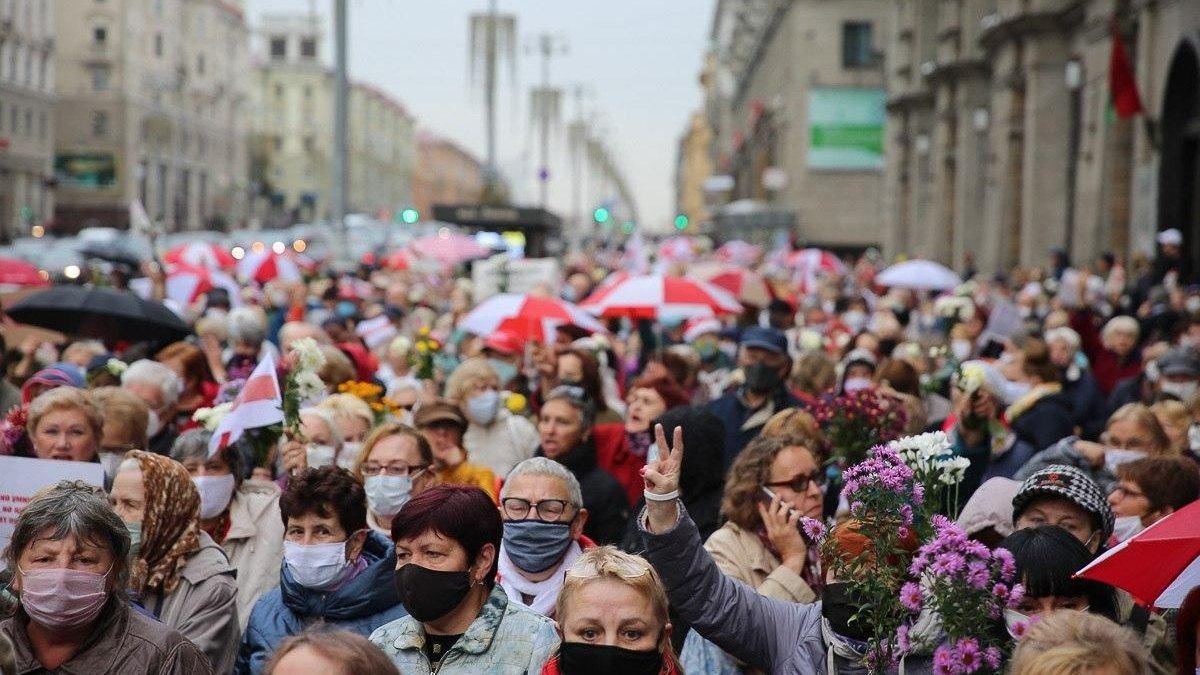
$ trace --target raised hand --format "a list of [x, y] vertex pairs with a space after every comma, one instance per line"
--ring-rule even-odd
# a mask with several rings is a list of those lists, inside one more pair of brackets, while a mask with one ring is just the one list
[[642, 471], [645, 487], [644, 493], [647, 509], [649, 529], [653, 532], [664, 532], [672, 528], [678, 520], [679, 512], [677, 502], [680, 472], [684, 450], [682, 427], [676, 427], [672, 444], [668, 446], [663, 426], [659, 423], [655, 428], [655, 440], [659, 453], [659, 459], [647, 465]]

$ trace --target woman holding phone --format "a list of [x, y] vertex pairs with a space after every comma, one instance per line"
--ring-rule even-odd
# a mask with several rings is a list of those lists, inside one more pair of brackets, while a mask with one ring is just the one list
[[[821, 468], [817, 439], [810, 436], [757, 437], [738, 455], [728, 473], [721, 508], [726, 523], [709, 537], [704, 546], [723, 573], [748, 585], [762, 595], [787, 602], [812, 603], [818, 599], [823, 583], [819, 552], [805, 537], [798, 521], [805, 517], [820, 519], [822, 515], [824, 473]], [[692, 631], [685, 642], [680, 656], [685, 672], [725, 673], [752, 672]]]

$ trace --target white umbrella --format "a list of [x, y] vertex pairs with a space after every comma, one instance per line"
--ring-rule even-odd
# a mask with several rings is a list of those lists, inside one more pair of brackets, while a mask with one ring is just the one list
[[915, 259], [891, 265], [876, 276], [875, 282], [882, 286], [920, 290], [951, 290], [960, 285], [962, 280], [957, 273], [945, 266], [935, 262], [921, 259]]

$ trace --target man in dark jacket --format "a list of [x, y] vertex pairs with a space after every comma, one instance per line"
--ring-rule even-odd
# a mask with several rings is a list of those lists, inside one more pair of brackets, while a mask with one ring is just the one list
[[768, 419], [777, 412], [794, 407], [802, 407], [803, 403], [788, 391], [785, 383], [792, 364], [787, 352], [787, 339], [783, 332], [775, 329], [755, 327], [743, 332], [739, 346], [738, 365], [744, 376], [743, 384], [708, 404], [707, 409], [723, 423], [725, 436], [724, 448], [726, 469], [748, 443], [757, 436]]

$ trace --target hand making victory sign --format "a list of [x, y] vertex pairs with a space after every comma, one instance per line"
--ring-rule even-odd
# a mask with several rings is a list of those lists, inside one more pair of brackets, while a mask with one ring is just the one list
[[642, 471], [645, 487], [644, 495], [646, 502], [649, 531], [656, 533], [665, 532], [673, 528], [678, 520], [680, 512], [678, 505], [680, 472], [684, 450], [682, 427], [675, 427], [672, 445], [668, 446], [663, 426], [658, 423], [655, 427], [655, 441], [657, 445], [659, 459], [646, 465]]

